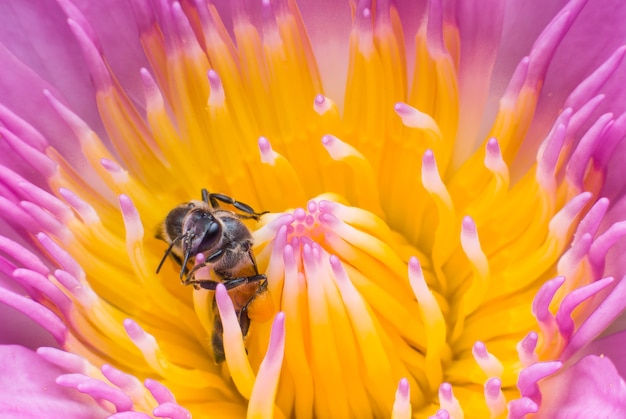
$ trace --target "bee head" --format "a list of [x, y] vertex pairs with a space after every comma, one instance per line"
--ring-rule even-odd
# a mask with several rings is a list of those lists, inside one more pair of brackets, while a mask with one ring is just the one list
[[222, 224], [211, 212], [200, 208], [195, 208], [186, 214], [182, 227], [182, 247], [184, 258], [182, 266], [185, 267], [191, 256], [208, 251], [214, 248], [221, 242], [222, 234]]

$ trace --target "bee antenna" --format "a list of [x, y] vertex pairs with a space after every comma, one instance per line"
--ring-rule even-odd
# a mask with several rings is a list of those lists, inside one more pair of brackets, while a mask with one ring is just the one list
[[180, 240], [182, 237], [181, 235], [173, 240], [172, 241], [169, 245], [164, 254], [156, 270], [157, 275], [160, 271], [164, 262], [169, 254], [170, 254], [175, 243]]
[[184, 262], [183, 260], [181, 271], [180, 274], [180, 279], [182, 280], [183, 277], [185, 272], [188, 261], [191, 255], [191, 248], [190, 250], [189, 248], [185, 254]]

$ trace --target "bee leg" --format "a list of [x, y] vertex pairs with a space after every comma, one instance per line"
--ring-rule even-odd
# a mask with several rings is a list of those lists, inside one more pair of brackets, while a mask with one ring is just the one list
[[184, 285], [191, 285], [189, 284], [197, 285], [201, 288], [209, 290], [216, 290], [218, 284], [222, 284], [225, 286], [226, 290], [230, 290], [247, 283], [261, 281], [266, 280], [266, 276], [262, 274], [254, 275], [255, 276], [232, 278], [228, 278], [223, 282], [216, 281], [210, 280], [188, 280]]
[[215, 363], [219, 364], [225, 361], [225, 355], [223, 339], [223, 327], [219, 311], [216, 306], [216, 302], [213, 298], [213, 309], [215, 314], [214, 319], [214, 324], [211, 338], [211, 342], [212, 346]]
[[258, 221], [259, 217], [264, 214], [268, 213], [270, 211], [265, 211], [260, 213], [256, 212], [253, 208], [246, 204], [235, 200], [233, 198], [226, 195], [214, 193], [209, 193], [206, 189], [202, 189], [202, 194], [203, 202], [210, 203], [213, 209], [218, 209], [219, 205], [218, 201], [228, 204], [233, 206], [239, 210], [249, 215], [239, 216], [245, 218], [252, 218]]
[[[242, 319], [244, 316], [247, 320], [248, 324], [248, 328], [250, 320], [247, 314], [247, 310], [250, 304], [255, 300], [257, 296], [266, 291], [268, 286], [268, 282], [265, 275], [258, 275], [263, 277], [264, 279], [259, 287], [246, 303], [241, 309], [239, 319], [240, 317], [240, 325], [242, 325]], [[243, 332], [243, 325], [242, 330]], [[245, 337], [245, 332], [244, 335]]]
[[252, 251], [253, 250], [248, 250], [248, 255], [254, 269], [255, 274], [259, 274], [256, 262], [256, 260]]
[[250, 325], [250, 320], [247, 314], [247, 312], [242, 309], [238, 314], [238, 322], [240, 326], [242, 333], [244, 339], [247, 335]]
[[[194, 283], [192, 279], [195, 272], [209, 264], [214, 263], [224, 255], [224, 250], [220, 249], [212, 254], [206, 258], [204, 262], [196, 265], [190, 270], [187, 273], [187, 277], [181, 282], [185, 285], [188, 285]], [[181, 278], [182, 280], [182, 273]]]

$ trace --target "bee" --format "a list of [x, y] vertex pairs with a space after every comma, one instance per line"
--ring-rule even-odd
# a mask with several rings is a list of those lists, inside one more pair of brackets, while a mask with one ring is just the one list
[[[252, 251], [253, 239], [249, 230], [241, 220], [252, 219], [258, 221], [265, 212], [257, 212], [250, 206], [223, 194], [209, 193], [206, 189], [202, 189], [202, 201], [194, 200], [179, 205], [170, 211], [156, 233], [157, 238], [169, 244], [156, 270], [157, 275], [169, 255], [180, 268], [180, 279], [183, 285], [192, 285], [196, 289], [205, 289], [214, 291], [219, 283], [223, 283], [233, 302], [243, 337], [247, 335], [250, 325], [250, 320], [267, 321], [273, 313], [273, 309], [267, 288], [267, 280], [266, 275], [259, 273], [254, 255]], [[212, 336], [212, 344], [215, 362], [219, 364], [225, 360], [223, 341], [223, 325], [213, 296], [214, 326]], [[209, 267], [211, 274], [209, 278], [197, 278], [200, 269]], [[242, 213], [234, 212], [220, 207], [220, 202], [232, 206]], [[202, 255], [196, 264], [196, 255]]]

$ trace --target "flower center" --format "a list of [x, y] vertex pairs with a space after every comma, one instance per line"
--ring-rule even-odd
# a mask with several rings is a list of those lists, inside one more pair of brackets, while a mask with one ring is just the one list
[[[259, 265], [269, 279], [269, 289], [277, 307], [285, 313], [285, 359], [282, 372], [287, 382], [298, 380], [298, 390], [295, 396], [295, 415], [303, 414], [313, 405], [317, 414], [327, 416], [327, 409], [332, 406], [332, 416], [348, 417], [367, 412], [376, 412], [380, 415], [388, 414], [398, 382], [405, 376], [413, 390], [413, 402], [423, 403], [428, 393], [435, 390], [441, 381], [441, 355], [450, 353], [445, 349], [445, 326], [443, 321], [434, 324], [425, 322], [423, 315], [430, 312], [418, 303], [407, 274], [407, 263], [410, 256], [419, 254], [379, 218], [366, 210], [345, 205], [340, 197], [327, 193], [308, 202], [306, 209], [300, 208], [273, 218], [254, 233]], [[422, 295], [429, 294], [437, 312], [438, 306], [422, 277]], [[255, 325], [260, 329], [270, 328], [266, 325]], [[266, 336], [267, 331], [258, 332], [258, 336]], [[434, 371], [439, 371], [434, 375], [423, 373]], [[437, 349], [434, 355], [429, 344]]]

